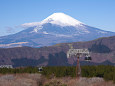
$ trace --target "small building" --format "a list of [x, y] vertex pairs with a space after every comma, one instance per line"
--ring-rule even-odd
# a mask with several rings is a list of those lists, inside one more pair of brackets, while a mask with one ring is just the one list
[[13, 66], [11, 65], [0, 65], [0, 68], [13, 68]]

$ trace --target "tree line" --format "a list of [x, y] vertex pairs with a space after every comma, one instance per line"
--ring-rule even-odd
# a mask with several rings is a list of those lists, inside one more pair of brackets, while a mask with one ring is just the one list
[[[66, 76], [72, 77], [76, 77], [76, 66], [46, 66], [48, 67], [43, 67], [43, 71], [41, 72], [39, 72], [37, 67], [32, 67], [16, 68], [12, 68], [14, 69], [8, 68], [10, 69], [6, 68], [0, 68], [0, 74], [9, 74], [24, 73], [40, 73], [45, 76], [49, 78], [53, 76], [54, 78], [54, 76], [57, 77], [68, 77]], [[105, 79], [106, 81], [113, 80], [115, 84], [115, 66], [111, 66], [107, 65], [109, 66], [99, 65], [97, 66], [81, 66], [81, 73], [82, 77], [89, 77], [87, 78], [92, 77], [101, 77]]]
[[38, 68], [36, 67], [22, 67], [18, 68], [0, 68], [0, 74], [10, 74], [23, 73], [38, 73]]
[[[115, 66], [111, 66], [107, 65], [109, 66], [99, 65], [97, 66], [81, 66], [81, 76], [84, 77], [89, 77], [87, 78], [94, 77], [100, 77], [105, 79], [106, 81], [113, 80], [115, 84]], [[58, 77], [66, 77], [64, 76], [76, 77], [76, 67], [75, 66], [71, 66], [67, 67], [68, 66], [58, 67], [53, 67], [49, 66], [51, 67], [44, 67], [42, 74], [46, 76], [47, 77], [55, 76]]]

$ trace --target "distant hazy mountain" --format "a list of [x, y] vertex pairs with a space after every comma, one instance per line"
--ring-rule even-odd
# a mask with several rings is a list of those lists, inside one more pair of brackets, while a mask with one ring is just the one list
[[113, 32], [106, 31], [96, 28], [89, 26], [69, 16], [63, 13], [55, 13], [45, 19], [43, 21], [39, 22], [28, 23], [22, 24], [22, 26], [28, 28], [18, 33], [11, 35], [0, 37], [0, 47], [6, 47], [4, 48], [11, 47], [17, 47], [24, 46], [37, 47], [53, 45], [59, 43], [75, 42], [80, 41], [86, 41], [95, 39], [100, 37], [104, 37], [111, 36], [115, 35], [115, 33]]

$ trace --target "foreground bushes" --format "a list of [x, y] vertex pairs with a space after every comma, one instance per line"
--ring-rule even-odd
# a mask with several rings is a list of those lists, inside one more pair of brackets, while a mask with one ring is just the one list
[[68, 86], [66, 84], [62, 84], [60, 81], [55, 81], [57, 80], [50, 82], [44, 86]]
[[76, 75], [76, 67], [70, 67], [65, 66], [61, 67], [44, 67], [43, 70], [42, 74], [46, 76], [47, 77], [49, 77], [53, 75], [54, 76], [59, 77], [63, 77], [68, 76], [75, 77]]
[[[81, 69], [81, 73], [82, 77], [101, 77], [105, 79], [106, 81], [111, 80], [113, 80], [115, 83], [115, 67], [113, 66], [105, 66], [102, 65], [98, 66], [82, 66]], [[55, 76], [58, 77], [63, 77], [67, 76], [74, 77], [76, 76], [76, 67], [75, 66], [73, 67], [44, 67], [42, 74], [46, 76], [47, 77]]]
[[[101, 77], [105, 79], [106, 81], [113, 80], [115, 84], [115, 66], [108, 66], [100, 65], [98, 66], [82, 66], [81, 69], [81, 73], [82, 77]], [[54, 77], [64, 77], [68, 76], [72, 77], [76, 77], [76, 67], [74, 66], [67, 66], [53, 67], [49, 66], [51, 67], [43, 67], [43, 71], [41, 73], [45, 76], [49, 78], [52, 77], [56, 76]], [[11, 73], [15, 74], [16, 73], [38, 73], [38, 68], [36, 67], [27, 67], [25, 68], [18, 68], [12, 69], [2, 68], [0, 69], [0, 73], [4, 74]]]
[[13, 68], [15, 69], [8, 68], [10, 69], [6, 68], [0, 68], [0, 73], [3, 74], [9, 74], [22, 73], [38, 73], [38, 69], [34, 67], [28, 67], [24, 68]]

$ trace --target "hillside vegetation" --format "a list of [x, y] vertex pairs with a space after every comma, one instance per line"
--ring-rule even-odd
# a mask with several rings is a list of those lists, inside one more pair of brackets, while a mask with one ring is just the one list
[[[105, 79], [106, 81], [113, 80], [115, 84], [115, 66], [105, 66], [101, 65], [99, 66], [82, 66], [81, 69], [82, 72], [81, 73], [82, 77], [89, 77], [87, 78], [96, 77], [100, 77]], [[51, 66], [53, 67], [49, 66], [51, 67], [43, 67], [43, 71], [41, 72], [40, 73], [46, 77], [48, 78], [55, 77], [74, 77], [72, 78], [76, 77], [76, 67], [74, 66], [66, 67], [68, 66], [55, 67]], [[25, 73], [39, 73], [37, 68], [35, 67], [29, 67], [25, 68], [21, 68], [9, 69], [6, 68], [0, 69], [0, 73], [3, 74], [10, 74]]]
[[[69, 49], [69, 45], [67, 45], [71, 43], [62, 43], [63, 44], [58, 44], [54, 46], [43, 47], [39, 48], [25, 47], [9, 48], [0, 48], [0, 65], [10, 64], [14, 66], [14, 67], [27, 66], [37, 66], [43, 64], [41, 65], [48, 66], [62, 66], [73, 65], [77, 61], [73, 59], [75, 58], [67, 58], [67, 52]], [[92, 59], [91, 63], [92, 62], [97, 63], [101, 63], [108, 60], [111, 64], [115, 63], [115, 45], [115, 36], [111, 36], [113, 37], [100, 38], [100, 39], [84, 42], [74, 42], [70, 44], [72, 44], [75, 49], [82, 49], [86, 48], [90, 50]], [[80, 61], [84, 61], [84, 60], [82, 57]]]

